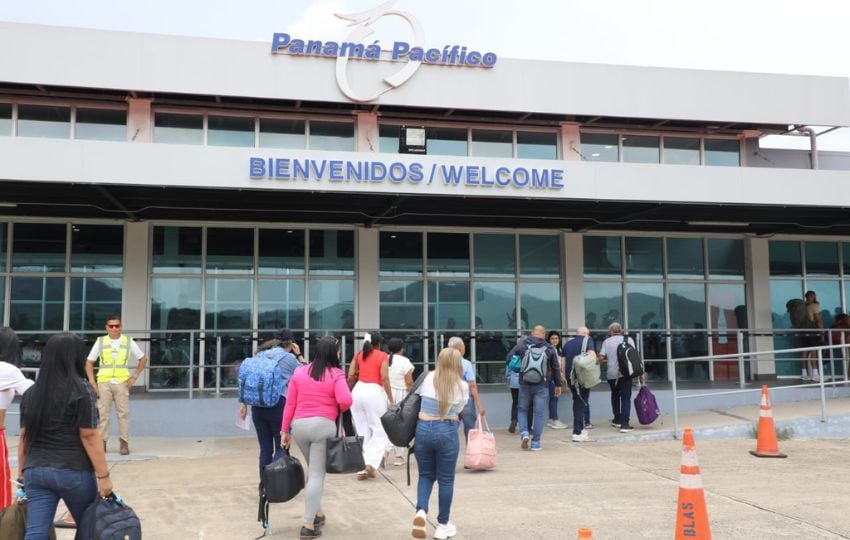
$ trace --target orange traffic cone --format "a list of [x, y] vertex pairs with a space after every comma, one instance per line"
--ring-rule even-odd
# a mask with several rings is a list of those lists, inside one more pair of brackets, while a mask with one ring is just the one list
[[778, 445], [772, 410], [767, 385], [762, 385], [761, 402], [759, 416], [757, 446], [756, 451], [750, 451], [751, 454], [758, 457], [781, 458], [786, 458], [787, 455], [780, 453]]
[[678, 498], [677, 517], [675, 539], [704, 540], [711, 540], [711, 535], [705, 500], [692, 429], [688, 428], [684, 430], [682, 460]]
[[578, 540], [593, 540], [593, 537], [592, 530], [588, 528], [581, 528], [579, 529], [578, 530]]

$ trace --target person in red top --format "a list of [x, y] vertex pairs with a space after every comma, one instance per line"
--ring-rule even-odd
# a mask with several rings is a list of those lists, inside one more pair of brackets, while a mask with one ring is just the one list
[[313, 538], [321, 536], [320, 528], [327, 519], [321, 509], [321, 500], [326, 469], [327, 440], [337, 434], [335, 421], [340, 412], [348, 410], [352, 403], [352, 397], [347, 385], [344, 371], [340, 367], [340, 351], [338, 339], [326, 335], [317, 342], [311, 364], [296, 368], [289, 383], [281, 428], [281, 447], [288, 449], [293, 438], [307, 461], [308, 473], [305, 491], [305, 506], [304, 523], [300, 532], [300, 538]]
[[363, 450], [366, 470], [359, 472], [357, 478], [361, 480], [374, 477], [389, 445], [389, 440], [383, 428], [380, 418], [387, 410], [388, 404], [393, 404], [394, 400], [389, 378], [388, 355], [380, 349], [384, 339], [378, 331], [365, 335], [362, 349], [355, 356], [350, 366], [348, 378], [349, 384], [353, 384], [352, 397], [353, 395], [352, 415], [357, 434], [363, 437]]

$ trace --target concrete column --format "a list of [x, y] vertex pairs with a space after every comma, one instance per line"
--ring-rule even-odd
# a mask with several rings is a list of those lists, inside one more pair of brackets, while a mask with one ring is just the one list
[[356, 273], [356, 327], [364, 329], [374, 329], [379, 327], [379, 280], [378, 276], [379, 260], [379, 237], [377, 229], [369, 228], [357, 228], [356, 233], [357, 264]]
[[128, 98], [128, 142], [152, 142], [153, 118], [151, 112], [151, 99]]
[[[149, 328], [149, 310], [148, 291], [149, 287], [148, 270], [150, 265], [149, 256], [149, 238], [150, 228], [148, 224], [143, 222], [125, 224], [125, 242], [122, 321], [124, 328], [130, 331], [145, 330]], [[145, 342], [138, 342], [147, 355], [150, 349]], [[141, 377], [136, 383], [137, 386], [144, 386], [145, 382]]]
[[355, 112], [356, 120], [356, 147], [358, 152], [379, 152], [379, 138], [378, 117], [377, 113], [369, 112]]
[[574, 122], [561, 122], [560, 127], [561, 155], [563, 160], [576, 161], [581, 161], [581, 156], [579, 152], [580, 148], [580, 137], [579, 124]]
[[[746, 275], [749, 285], [747, 293], [747, 301], [750, 327], [760, 329], [772, 328], [772, 321], [770, 301], [769, 241], [765, 238], [745, 238]], [[753, 378], [759, 380], [771, 380], [776, 378], [776, 372], [774, 358], [770, 357], [760, 357], [751, 365], [753, 369]], [[773, 339], [768, 336], [751, 337], [751, 350], [758, 351], [768, 351], [774, 348]]]
[[585, 324], [585, 315], [583, 279], [583, 235], [578, 233], [563, 233], [563, 257], [562, 266], [564, 270], [564, 275], [566, 311], [566, 331], [571, 332]]

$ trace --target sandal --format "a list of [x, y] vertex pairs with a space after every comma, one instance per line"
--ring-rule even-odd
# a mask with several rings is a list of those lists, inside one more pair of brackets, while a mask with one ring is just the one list
[[363, 481], [369, 478], [368, 473], [368, 472], [364, 470], [357, 473], [357, 480]]

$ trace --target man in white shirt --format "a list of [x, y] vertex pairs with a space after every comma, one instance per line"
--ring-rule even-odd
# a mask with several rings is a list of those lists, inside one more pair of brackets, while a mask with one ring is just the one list
[[[119, 424], [120, 455], [129, 455], [129, 395], [130, 389], [144, 370], [147, 360], [146, 356], [133, 339], [121, 334], [122, 325], [120, 315], [109, 315], [106, 325], [107, 335], [98, 338], [87, 357], [86, 370], [87, 377], [98, 397], [98, 406], [100, 419], [99, 430], [106, 453], [108, 439], [110, 434], [109, 423], [113, 400]], [[135, 371], [131, 377], [128, 367], [130, 362], [136, 362]], [[94, 374], [94, 363], [100, 360], [96, 381]]]

